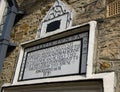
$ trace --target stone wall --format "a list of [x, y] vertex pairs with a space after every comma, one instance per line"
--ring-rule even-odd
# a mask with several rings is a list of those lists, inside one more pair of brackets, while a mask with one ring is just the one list
[[[64, 0], [65, 3], [72, 9], [73, 9], [74, 14], [73, 25], [76, 25], [91, 21], [91, 20], [95, 20], [98, 21], [98, 31], [96, 35], [97, 45], [97, 54], [95, 58], [94, 65], [94, 71], [95, 73], [108, 72], [114, 71], [116, 73], [117, 79], [117, 83], [116, 92], [119, 92], [120, 88], [120, 24], [119, 26], [120, 20], [120, 16], [119, 14], [115, 16], [107, 18], [106, 15], [106, 0]], [[11, 41], [17, 43], [18, 45], [23, 42], [25, 42], [31, 40], [35, 38], [38, 26], [40, 22], [55, 0], [17, 0], [20, 9], [25, 10], [25, 14], [15, 25], [11, 34]], [[19, 50], [19, 46], [17, 46], [6, 58], [4, 63], [3, 70], [2, 74], [0, 78], [0, 85], [4, 84], [2, 83], [10, 82], [14, 73], [14, 67], [17, 61], [19, 53], [18, 48]]]
[[103, 22], [104, 23], [99, 24], [99, 28], [98, 41], [98, 52], [97, 61], [96, 68], [96, 72], [105, 72], [114, 71], [116, 73], [117, 81], [118, 82], [117, 87], [116, 89], [117, 91], [115, 92], [119, 92], [120, 88], [120, 85], [119, 86], [118, 83], [119, 85], [120, 83], [120, 24], [119, 26], [120, 18], [119, 19], [120, 15], [117, 16], [105, 19]]

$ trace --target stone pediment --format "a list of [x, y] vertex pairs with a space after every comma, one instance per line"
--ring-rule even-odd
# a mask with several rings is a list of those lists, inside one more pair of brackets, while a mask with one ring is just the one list
[[64, 3], [59, 0], [57, 0], [47, 13], [41, 22], [39, 26], [36, 38], [41, 38], [49, 36], [54, 34], [59, 33], [70, 27], [71, 27], [72, 23], [72, 12]]

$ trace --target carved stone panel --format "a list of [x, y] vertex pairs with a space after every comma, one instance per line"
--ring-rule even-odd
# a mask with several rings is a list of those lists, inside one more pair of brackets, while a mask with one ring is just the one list
[[58, 0], [56, 0], [56, 2], [54, 4], [49, 10], [41, 22], [39, 26], [36, 38], [41, 38], [49, 36], [55, 34], [59, 33], [72, 26], [72, 12], [62, 1]]
[[21, 68], [19, 76], [19, 80], [24, 80], [35, 79], [51, 77], [63, 76], [68, 75], [73, 75], [86, 73], [86, 67], [88, 44], [88, 32], [83, 32], [85, 33], [78, 34], [63, 38], [53, 41], [45, 43], [38, 45], [32, 46], [34, 47], [29, 47], [25, 49], [24, 56], [22, 61]]

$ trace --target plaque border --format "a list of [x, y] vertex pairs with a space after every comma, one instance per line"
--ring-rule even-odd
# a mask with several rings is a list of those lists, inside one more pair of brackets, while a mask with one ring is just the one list
[[[82, 75], [87, 74], [85, 73], [81, 73], [81, 71], [80, 71], [82, 67], [81, 68], [82, 57], [82, 53], [83, 49], [82, 51], [83, 47], [82, 49], [83, 45], [83, 38], [78, 38], [76, 39], [72, 39], [71, 41], [67, 41], [62, 43], [58, 43], [55, 45], [54, 45], [47, 47], [43, 47], [42, 49], [53, 47], [58, 45], [65, 44], [71, 42], [77, 41], [81, 41], [81, 46], [80, 50], [81, 48], [80, 53], [79, 61], [79, 65], [78, 69], [79, 67], [79, 72], [77, 73], [69, 74], [61, 75], [51, 76], [45, 77], [31, 78], [27, 79], [23, 79], [24, 72], [25, 70], [25, 65], [27, 65], [23, 63], [24, 60], [23, 59], [25, 59], [26, 62], [27, 56], [24, 58], [25, 55], [25, 50], [24, 52], [21, 64], [20, 67], [19, 75], [18, 78], [18, 82], [23, 81], [33, 80], [38, 79], [52, 78], [59, 77], [69, 76]], [[47, 43], [56, 41], [65, 39], [71, 37], [79, 35], [83, 33], [88, 33], [87, 37], [88, 37], [87, 52], [86, 54], [88, 54], [89, 39], [89, 29], [87, 32], [87, 30], [83, 32], [81, 32], [67, 36], [57, 39], [56, 39], [52, 41], [45, 42], [41, 44], [34, 45], [29, 47], [23, 48], [25, 49], [33, 47], [40, 45], [46, 44]], [[22, 76], [20, 79], [20, 76], [22, 65], [24, 65]], [[39, 50], [41, 49], [36, 49]], [[86, 60], [87, 62], [87, 57]], [[36, 51], [35, 49], [34, 51]], [[27, 53], [29, 53], [28, 51]]]

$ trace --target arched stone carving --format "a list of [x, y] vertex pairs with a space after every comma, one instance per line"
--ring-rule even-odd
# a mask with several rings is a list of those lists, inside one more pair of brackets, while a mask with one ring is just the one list
[[39, 26], [36, 38], [41, 38], [45, 37], [61, 32], [70, 27], [71, 27], [72, 23], [72, 12], [64, 3], [59, 0], [57, 0], [54, 4], [50, 9], [46, 15], [41, 22]]

